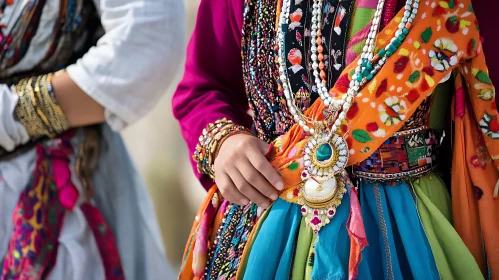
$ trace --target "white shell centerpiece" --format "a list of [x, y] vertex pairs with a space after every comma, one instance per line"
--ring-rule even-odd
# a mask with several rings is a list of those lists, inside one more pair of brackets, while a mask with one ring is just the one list
[[323, 183], [318, 182], [312, 178], [306, 180], [302, 189], [303, 197], [306, 201], [319, 203], [330, 200], [334, 194], [336, 189], [336, 179], [337, 178], [333, 177], [327, 180]]
[[305, 167], [301, 177], [303, 181], [301, 185], [298, 199], [298, 203], [302, 206], [301, 211], [307, 224], [313, 229], [314, 233], [318, 233], [321, 228], [330, 222], [330, 220], [334, 215], [337, 207], [341, 204], [341, 200], [346, 190], [342, 177], [342, 173], [348, 161], [348, 147], [344, 138], [337, 135], [320, 134], [309, 139], [304, 150], [303, 160]]
[[321, 228], [329, 223], [336, 211], [336, 209], [341, 203], [341, 201], [346, 190], [345, 184], [339, 176], [333, 176], [333, 177], [321, 183], [310, 177], [306, 178], [301, 184], [297, 202], [301, 205], [301, 212], [305, 219], [306, 224], [311, 227], [314, 233], [318, 233]]

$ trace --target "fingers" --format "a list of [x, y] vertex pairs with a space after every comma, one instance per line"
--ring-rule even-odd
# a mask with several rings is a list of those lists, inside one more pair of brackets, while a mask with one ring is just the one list
[[251, 201], [239, 191], [234, 183], [227, 173], [221, 173], [221, 174], [217, 174], [216, 181], [216, 183], [222, 194], [224, 198], [233, 203], [241, 205], [246, 205]]
[[[247, 198], [255, 203], [259, 206], [263, 208], [268, 208], [270, 205], [270, 199], [260, 192], [255, 185], [259, 184], [261, 183], [260, 179], [249, 179], [245, 177], [254, 176], [257, 172], [248, 161], [245, 166], [240, 166], [229, 169], [229, 174], [234, 183], [240, 192]], [[248, 170], [253, 168], [253, 171]], [[260, 174], [259, 176], [263, 178]]]
[[223, 143], [219, 153], [215, 160], [214, 164], [216, 182], [223, 196], [228, 200], [237, 204], [247, 204], [252, 201], [263, 208], [268, 208], [271, 202], [276, 200], [279, 195], [279, 190], [283, 189], [283, 183], [279, 174], [273, 167], [265, 156], [271, 146], [260, 139], [250, 135], [239, 135], [237, 134], [226, 139]]
[[[279, 195], [279, 193], [272, 185], [264, 176], [261, 171], [255, 166], [247, 159], [245, 162], [245, 168], [239, 168], [239, 170], [246, 180], [261, 193], [271, 200], [273, 201], [277, 199]], [[266, 159], [264, 158], [263, 162], [265, 163], [273, 169]]]
[[263, 154], [259, 153], [249, 153], [248, 158], [251, 163], [254, 167], [265, 179], [268, 182], [276, 189], [280, 191], [284, 187], [281, 176], [279, 174], [274, 168]]

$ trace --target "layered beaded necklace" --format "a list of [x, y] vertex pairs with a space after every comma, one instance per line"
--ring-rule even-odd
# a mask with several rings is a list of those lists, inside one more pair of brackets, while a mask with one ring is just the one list
[[343, 178], [346, 174], [345, 169], [348, 159], [349, 150], [345, 139], [337, 133], [354, 99], [362, 88], [377, 74], [389, 58], [400, 46], [406, 37], [418, 10], [419, 0], [407, 0], [404, 9], [404, 13], [395, 35], [387, 45], [375, 54], [376, 38], [378, 31], [385, 0], [379, 0], [368, 36], [347, 92], [339, 99], [335, 99], [329, 95], [323, 59], [322, 34], [321, 26], [322, 18], [323, 0], [314, 0], [312, 13], [311, 46], [312, 71], [319, 94], [325, 105], [324, 115], [325, 121], [316, 121], [306, 116], [299, 110], [288, 78], [284, 43], [289, 21], [290, 7], [290, 0], [283, 0], [279, 21], [278, 40], [279, 54], [278, 59], [280, 80], [287, 103], [288, 108], [294, 119], [309, 136], [304, 151], [303, 159], [305, 168], [302, 174], [303, 182], [300, 187], [300, 193], [298, 201], [302, 206], [302, 212], [307, 222], [316, 233], [333, 217], [337, 206], [341, 203], [341, 199], [345, 191]]

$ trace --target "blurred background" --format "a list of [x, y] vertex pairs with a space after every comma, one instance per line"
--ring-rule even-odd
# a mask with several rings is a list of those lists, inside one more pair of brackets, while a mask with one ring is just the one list
[[[178, 272], [185, 244], [197, 209], [206, 193], [194, 176], [188, 160], [190, 156], [181, 137], [179, 127], [171, 112], [171, 98], [178, 82], [182, 76], [183, 66], [178, 69], [177, 74], [160, 103], [147, 117], [124, 130], [122, 134], [129, 150], [139, 170], [143, 176], [149, 188], [150, 194], [155, 204], [156, 213], [160, 224], [168, 260], [174, 272]], [[194, 27], [199, 0], [184, 0], [186, 13], [187, 35], [188, 39]], [[168, 275], [163, 279], [174, 279], [177, 275]]]

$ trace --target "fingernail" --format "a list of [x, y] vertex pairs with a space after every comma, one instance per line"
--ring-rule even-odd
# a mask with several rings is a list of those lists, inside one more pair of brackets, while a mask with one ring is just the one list
[[276, 194], [272, 194], [270, 197], [271, 200], [274, 201], [278, 198], [278, 195]]
[[266, 209], [270, 206], [269, 205], [268, 203], [264, 203], [260, 206], [264, 209]]
[[248, 205], [250, 203], [249, 200], [243, 199], [242, 201], [241, 199], [241, 203], [244, 205]]
[[260, 217], [264, 210], [263, 208], [259, 207], [257, 209], [257, 217]]
[[277, 182], [275, 186], [278, 190], [282, 190], [284, 187], [284, 186], [282, 182], [278, 182], [278, 184]]

